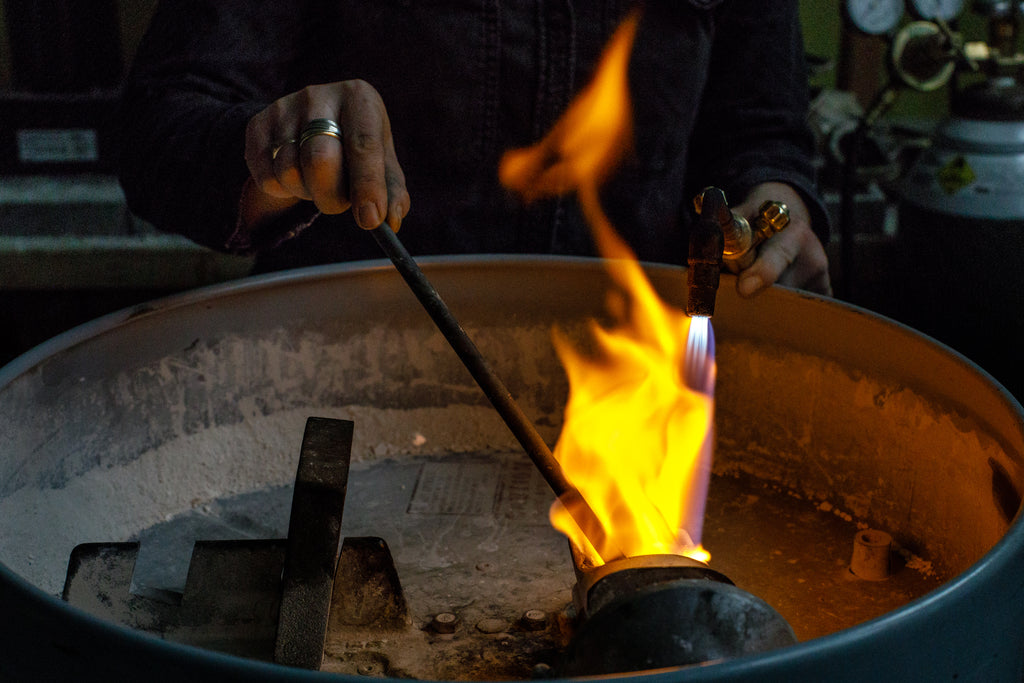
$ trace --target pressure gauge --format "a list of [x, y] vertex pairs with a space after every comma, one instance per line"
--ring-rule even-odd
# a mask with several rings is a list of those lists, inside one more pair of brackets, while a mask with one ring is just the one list
[[911, 10], [919, 19], [928, 20], [940, 19], [944, 21], [950, 21], [957, 17], [962, 11], [965, 4], [965, 0], [911, 0]]
[[897, 25], [904, 13], [904, 0], [846, 0], [845, 5], [846, 14], [852, 23], [858, 30], [871, 35], [877, 35], [890, 32]]

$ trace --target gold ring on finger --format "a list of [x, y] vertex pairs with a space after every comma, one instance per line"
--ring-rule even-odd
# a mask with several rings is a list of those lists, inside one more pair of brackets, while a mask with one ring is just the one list
[[271, 155], [272, 161], [277, 159], [276, 158], [281, 149], [285, 146], [296, 142], [296, 138], [290, 138], [273, 146], [271, 151]]
[[298, 140], [299, 148], [312, 138], [321, 135], [326, 135], [341, 140], [341, 130], [336, 122], [332, 120], [323, 118], [318, 118], [310, 121], [302, 130]]

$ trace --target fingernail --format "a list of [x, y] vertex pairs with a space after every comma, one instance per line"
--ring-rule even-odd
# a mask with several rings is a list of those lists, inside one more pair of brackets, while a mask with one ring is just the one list
[[372, 229], [378, 227], [381, 222], [378, 210], [375, 204], [368, 202], [358, 206], [356, 218], [356, 222], [362, 227], [366, 229]]
[[397, 203], [390, 208], [387, 220], [395, 232], [399, 230], [404, 217], [406, 213], [405, 207], [400, 203]]
[[738, 283], [738, 291], [741, 296], [746, 297], [752, 296], [763, 288], [763, 280], [759, 277], [755, 275], [747, 275], [745, 276], [741, 276]]

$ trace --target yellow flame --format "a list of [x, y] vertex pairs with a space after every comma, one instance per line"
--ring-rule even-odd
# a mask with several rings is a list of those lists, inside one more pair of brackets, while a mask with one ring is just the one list
[[[592, 322], [591, 329], [601, 351], [597, 358], [581, 355], [562, 334], [555, 333], [556, 347], [568, 374], [571, 390], [566, 408], [564, 427], [554, 452], [567, 477], [588, 502], [605, 531], [606, 545], [594, 548], [564, 508], [557, 503], [552, 509], [552, 523], [590, 556], [593, 565], [601, 564], [600, 558], [676, 553], [704, 561], [710, 557], [699, 544], [703, 505], [694, 506], [688, 494], [705, 495], [709, 463], [706, 458], [711, 429], [712, 399], [685, 386], [680, 374], [689, 319], [683, 314], [667, 317], [654, 336], [636, 333], [635, 317], [646, 315], [640, 305], [629, 324], [606, 329]], [[664, 347], [654, 337], [670, 334], [684, 341]], [[696, 506], [699, 516], [694, 520], [688, 513]]]
[[[713, 403], [711, 397], [688, 388], [682, 377], [691, 318], [661, 302], [626, 243], [617, 235], [600, 207], [597, 189], [628, 148], [632, 130], [627, 70], [639, 16], [633, 13], [619, 27], [606, 49], [595, 76], [543, 140], [532, 147], [506, 153], [499, 172], [503, 183], [529, 199], [576, 191], [601, 253], [609, 260], [606, 265], [623, 297], [615, 326], [606, 329], [593, 321], [590, 326], [599, 353], [588, 356], [576, 350], [566, 336], [556, 330], [553, 341], [569, 377], [570, 389], [563, 429], [554, 452], [565, 474], [589, 505], [605, 533], [586, 535], [560, 501], [551, 508], [551, 521], [596, 565], [614, 557], [669, 553], [683, 554], [705, 562], [710, 556], [699, 543], [709, 468]], [[591, 540], [601, 536], [603, 547], [593, 547]]]
[[626, 73], [638, 18], [635, 12], [627, 18], [613, 36], [603, 55], [593, 80], [577, 97], [543, 140], [533, 147], [506, 152], [502, 160], [498, 175], [502, 183], [518, 192], [527, 200], [563, 194], [589, 186], [596, 187], [616, 164], [628, 147], [631, 136], [631, 114]]

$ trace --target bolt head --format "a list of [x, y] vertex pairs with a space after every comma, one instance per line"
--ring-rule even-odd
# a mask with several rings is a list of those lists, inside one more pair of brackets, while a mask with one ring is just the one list
[[453, 613], [439, 613], [433, 617], [430, 626], [436, 633], [449, 634], [454, 633], [458, 625], [459, 619], [457, 615]]
[[527, 630], [534, 631], [543, 630], [547, 625], [547, 612], [537, 609], [530, 609], [525, 612], [522, 618], [522, 624]]

